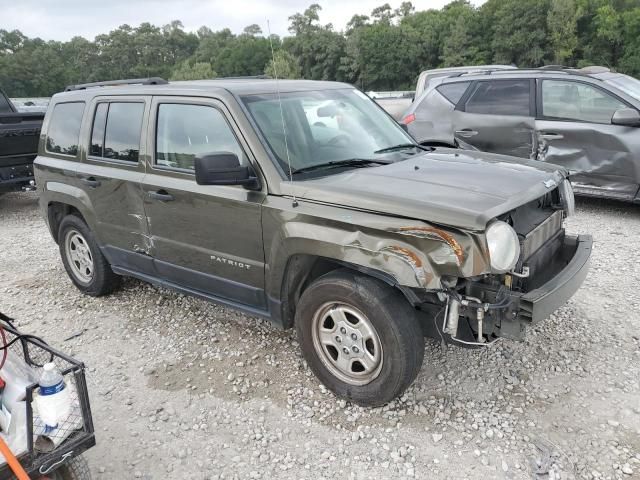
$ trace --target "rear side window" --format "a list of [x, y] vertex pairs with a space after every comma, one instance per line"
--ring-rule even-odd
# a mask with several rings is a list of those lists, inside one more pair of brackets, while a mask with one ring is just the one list
[[465, 105], [465, 111], [471, 113], [498, 115], [525, 116], [530, 116], [530, 97], [531, 93], [530, 82], [528, 79], [520, 79], [516, 80], [511, 80], [489, 81], [479, 82]]
[[454, 105], [456, 105], [460, 100], [469, 86], [470, 82], [459, 82], [455, 83], [445, 84], [439, 86], [436, 88], [438, 92]]
[[46, 150], [51, 153], [55, 153], [76, 156], [78, 152], [79, 137], [85, 103], [83, 102], [74, 102], [72, 103], [59, 103], [54, 106], [48, 130], [46, 145]]
[[90, 155], [109, 159], [135, 162], [139, 161], [140, 140], [144, 108], [144, 103], [123, 102], [99, 103], [96, 109], [92, 131]]
[[196, 156], [209, 153], [222, 152], [234, 152], [243, 163], [243, 153], [241, 147], [222, 113], [214, 107], [201, 105], [177, 104], [160, 104], [158, 108], [156, 147], [156, 164], [165, 167], [193, 170]]

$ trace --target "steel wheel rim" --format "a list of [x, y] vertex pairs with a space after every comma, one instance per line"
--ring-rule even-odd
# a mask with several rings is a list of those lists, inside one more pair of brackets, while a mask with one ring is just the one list
[[95, 268], [92, 253], [86, 240], [81, 233], [76, 230], [71, 230], [66, 234], [65, 241], [65, 252], [68, 263], [72, 272], [76, 279], [82, 283], [89, 284], [93, 278]]
[[381, 343], [377, 332], [371, 322], [362, 312], [350, 305], [343, 303], [330, 302], [321, 306], [314, 315], [312, 323], [312, 336], [314, 349], [325, 367], [336, 377], [342, 381], [351, 385], [360, 386], [371, 383], [380, 373], [383, 363], [383, 353]]

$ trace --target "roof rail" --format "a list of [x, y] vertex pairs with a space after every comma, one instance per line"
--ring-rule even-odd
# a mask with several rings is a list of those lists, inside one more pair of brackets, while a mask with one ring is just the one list
[[64, 91], [68, 92], [69, 91], [84, 90], [89, 88], [113, 86], [130, 85], [161, 85], [170, 83], [166, 80], [159, 77], [152, 77], [148, 78], [132, 79], [117, 80], [71, 85], [67, 86]]
[[219, 77], [212, 79], [214, 80], [237, 80], [264, 79], [270, 79], [274, 78], [269, 75], [263, 74], [259, 74], [261, 75], [249, 76], [241, 76]]
[[579, 69], [580, 72], [587, 74], [593, 74], [606, 73], [612, 71], [607, 67], [602, 66], [598, 66], [592, 65], [594, 66], [587, 66]]
[[542, 66], [535, 68], [538, 70], [563, 70], [573, 68], [571, 67], [570, 67], [562, 65], [544, 65], [546, 66]]
[[462, 76], [467, 75], [475, 75], [473, 74], [484, 75], [490, 74], [493, 72], [502, 71], [509, 72], [513, 72], [518, 70], [516, 69], [494, 69], [489, 68], [485, 69], [471, 69], [463, 71], [456, 72], [446, 76], [446, 78], [453, 78]]
[[595, 74], [609, 72], [610, 68], [599, 66], [589, 66], [578, 69], [579, 68], [568, 67], [560, 65], [548, 65], [540, 67], [516, 69], [496, 69], [474, 70], [458, 72], [448, 76], [445, 78], [450, 78], [466, 76], [483, 75], [505, 75], [523, 73], [558, 73], [567, 75], [571, 75], [587, 77]]

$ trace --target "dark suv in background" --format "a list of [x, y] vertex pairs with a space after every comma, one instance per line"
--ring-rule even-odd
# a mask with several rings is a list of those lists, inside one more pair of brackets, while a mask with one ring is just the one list
[[612, 72], [603, 67], [589, 67], [578, 70], [552, 67], [532, 70], [488, 70], [481, 72], [455, 74], [438, 80], [414, 102], [402, 120], [416, 140], [422, 144], [460, 146], [557, 164], [569, 170], [576, 194], [606, 197], [628, 201], [640, 202], [640, 81], [626, 75]]
[[39, 137], [44, 116], [44, 112], [22, 112], [18, 111], [6, 94], [0, 88], [0, 195], [9, 192], [33, 188], [33, 161], [37, 154]]

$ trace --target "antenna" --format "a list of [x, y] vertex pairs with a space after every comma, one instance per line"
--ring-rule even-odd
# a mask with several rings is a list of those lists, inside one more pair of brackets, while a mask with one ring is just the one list
[[[276, 61], [275, 57], [269, 20], [267, 20], [267, 27], [271, 51], [272, 55], [273, 69], [276, 85], [276, 89], [279, 105], [282, 126], [285, 144], [285, 148], [289, 173], [289, 180], [291, 184], [293, 183], [292, 178], [292, 170], [288, 146], [288, 142], [286, 129], [280, 92]], [[297, 208], [298, 204], [296, 199], [294, 190], [292, 188], [293, 196], [293, 201], [292, 206]]]

